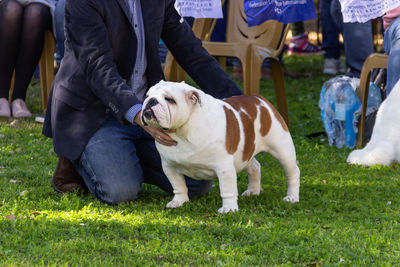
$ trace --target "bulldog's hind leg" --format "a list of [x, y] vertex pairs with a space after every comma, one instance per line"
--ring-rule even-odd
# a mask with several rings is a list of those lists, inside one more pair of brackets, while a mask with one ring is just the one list
[[252, 159], [246, 167], [245, 170], [247, 172], [248, 176], [248, 181], [249, 181], [247, 190], [242, 193], [242, 196], [259, 195], [261, 190], [261, 166], [259, 162], [254, 158], [252, 158]]
[[282, 200], [293, 203], [299, 202], [300, 176], [300, 171], [297, 165], [295, 149], [290, 135], [287, 131], [285, 134], [281, 135], [279, 142], [277, 142], [270, 144], [268, 152], [275, 158], [279, 161], [282, 166], [284, 170], [287, 181], [287, 195]]

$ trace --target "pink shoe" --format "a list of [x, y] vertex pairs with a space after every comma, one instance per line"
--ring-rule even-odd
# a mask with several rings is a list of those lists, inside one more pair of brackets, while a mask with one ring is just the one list
[[30, 111], [28, 109], [25, 103], [22, 99], [15, 99], [11, 104], [12, 113], [13, 117], [19, 118], [22, 117], [31, 117], [32, 115]]
[[312, 44], [308, 41], [308, 34], [303, 33], [305, 34], [298, 35], [291, 38], [289, 45], [288, 54], [291, 55], [304, 55], [319, 54], [322, 52], [322, 48], [318, 46], [316, 46]]
[[10, 117], [11, 114], [9, 102], [6, 98], [0, 98], [0, 117]]

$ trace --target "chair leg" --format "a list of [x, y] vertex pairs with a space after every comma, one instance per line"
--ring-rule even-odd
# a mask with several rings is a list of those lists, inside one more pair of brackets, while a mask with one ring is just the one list
[[174, 58], [170, 52], [168, 52], [166, 58], [164, 68], [164, 75], [166, 80], [171, 81], [177, 82], [184, 81], [186, 77], [186, 75], [184, 71], [177, 62]]
[[12, 77], [9, 90], [9, 99], [10, 103], [12, 101], [12, 97], [14, 88], [15, 76], [15, 71], [13, 71]]
[[270, 58], [273, 79], [277, 102], [278, 110], [284, 119], [287, 125], [289, 126], [288, 106], [287, 103], [286, 92], [284, 82], [284, 74], [282, 66], [278, 59], [272, 58]]
[[44, 112], [47, 106], [48, 99], [54, 78], [54, 63], [55, 41], [53, 36], [50, 31], [46, 31], [44, 46], [41, 58], [39, 62], [40, 79], [42, 98], [42, 106]]
[[365, 141], [364, 139], [365, 125], [365, 121], [367, 105], [369, 89], [369, 83], [371, 71], [373, 69], [367, 69], [361, 73], [360, 81], [359, 92], [358, 94], [361, 101], [361, 111], [358, 128], [358, 132], [356, 142], [356, 146], [358, 147], [362, 147]]
[[224, 71], [226, 72], [226, 57], [220, 56], [221, 57], [217, 57], [217, 60], [221, 66]]
[[245, 89], [245, 93], [249, 95], [254, 95], [259, 94], [260, 89], [261, 69], [262, 62], [263, 60], [261, 58], [253, 57], [251, 62], [249, 64], [250, 71], [248, 75], [248, 79], [249, 79], [247, 88], [243, 88]]

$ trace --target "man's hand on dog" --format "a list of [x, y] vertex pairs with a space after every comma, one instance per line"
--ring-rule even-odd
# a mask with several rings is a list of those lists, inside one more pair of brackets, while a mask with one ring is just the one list
[[145, 130], [159, 143], [166, 146], [176, 146], [177, 142], [170, 137], [167, 133], [160, 129], [152, 126], [149, 126], [143, 125], [141, 118], [141, 112], [138, 112], [136, 116], [135, 115], [134, 123], [138, 124], [140, 126]]

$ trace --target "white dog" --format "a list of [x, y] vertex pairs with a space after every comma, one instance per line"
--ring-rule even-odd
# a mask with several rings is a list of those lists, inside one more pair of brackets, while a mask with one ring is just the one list
[[377, 113], [376, 119], [371, 138], [366, 147], [360, 150], [351, 151], [346, 161], [351, 164], [356, 164], [370, 166], [377, 164], [388, 165], [395, 161], [400, 162], [400, 80], [395, 86], [385, 101], [381, 105]]
[[166, 146], [156, 143], [161, 156], [163, 170], [170, 181], [174, 190], [174, 198], [167, 204], [167, 208], [177, 208], [189, 201], [184, 175], [201, 180], [208, 180], [218, 177], [223, 205], [218, 211], [222, 213], [238, 210], [237, 172], [245, 169], [248, 174], [249, 183], [247, 190], [241, 195], [258, 195], [261, 189], [260, 184], [261, 175], [259, 162], [253, 157], [258, 153], [264, 151], [268, 152], [280, 162], [284, 169], [287, 180], [287, 195], [283, 200], [294, 203], [299, 201], [300, 172], [296, 162], [295, 149], [288, 129], [282, 118], [270, 103], [260, 96], [240, 96], [219, 100], [199, 90], [184, 83], [161, 82], [150, 88], [143, 103], [142, 120], [146, 124], [169, 130], [171, 138], [178, 142], [176, 146]]

